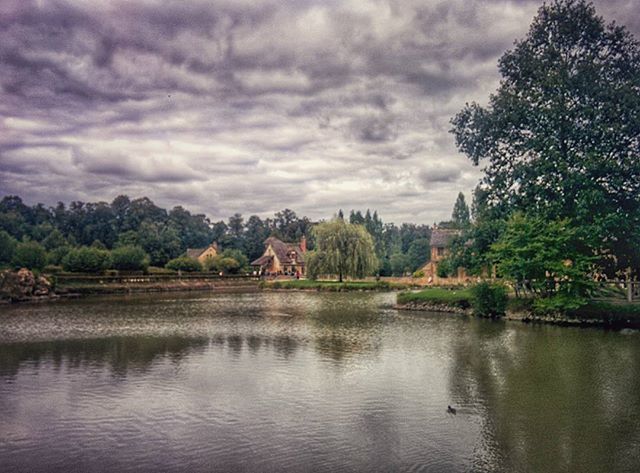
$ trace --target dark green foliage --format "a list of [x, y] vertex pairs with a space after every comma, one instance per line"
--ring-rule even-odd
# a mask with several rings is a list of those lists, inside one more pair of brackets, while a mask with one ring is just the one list
[[65, 271], [76, 272], [99, 273], [103, 271], [111, 266], [111, 256], [109, 251], [90, 247], [80, 247], [82, 248], [73, 249], [62, 259], [62, 264]]
[[577, 309], [570, 309], [566, 312], [568, 316], [580, 319], [588, 319], [603, 320], [606, 324], [617, 325], [615, 324], [626, 325], [627, 321], [630, 321], [636, 325], [640, 324], [640, 304], [599, 302], [591, 301]]
[[56, 248], [67, 246], [68, 244], [67, 240], [64, 237], [61, 231], [57, 229], [53, 229], [48, 235], [48, 236], [41, 241], [42, 244], [48, 252]]
[[420, 238], [415, 240], [411, 243], [407, 252], [407, 256], [410, 263], [410, 268], [412, 272], [418, 269], [428, 262], [430, 258], [430, 240], [427, 238]]
[[542, 216], [549, 220], [570, 218], [584, 239], [591, 238], [598, 242], [597, 253], [615, 255], [606, 261], [611, 272], [629, 267], [640, 269], [640, 118], [640, 49], [636, 40], [622, 27], [614, 24], [608, 25], [596, 15], [593, 5], [581, 0], [557, 0], [541, 7], [525, 39], [517, 42], [500, 60], [501, 81], [498, 90], [490, 96], [488, 107], [469, 104], [452, 120], [457, 146], [475, 165], [485, 161], [486, 171], [483, 181], [484, 201], [496, 217], [503, 218], [515, 211]]
[[559, 294], [569, 297], [582, 298], [595, 286], [590, 275], [593, 265], [594, 259], [588, 245], [582, 240], [577, 229], [567, 220], [548, 221], [539, 217], [529, 217], [518, 213], [509, 219], [505, 230], [498, 241], [492, 245], [489, 258], [497, 264], [498, 274], [514, 282], [514, 289], [517, 295], [528, 292], [541, 297], [551, 297]]
[[186, 257], [178, 257], [180, 258], [175, 258], [169, 261], [165, 266], [167, 268], [175, 271], [196, 272], [202, 271], [202, 266], [200, 262], [194, 259]]
[[448, 258], [445, 258], [438, 263], [437, 270], [437, 276], [440, 278], [446, 278], [455, 275], [456, 268], [452, 259]]
[[454, 205], [452, 216], [452, 221], [457, 228], [463, 229], [469, 226], [470, 222], [470, 211], [468, 206], [465, 200], [464, 194], [460, 192]]
[[[73, 201], [67, 205], [61, 202], [49, 209], [42, 205], [26, 206], [18, 196], [6, 196], [0, 202], [0, 230], [4, 230], [15, 239], [27, 238], [41, 242], [50, 253], [48, 263], [59, 264], [68, 251], [67, 247], [97, 245], [101, 248], [111, 249], [124, 246], [140, 246], [149, 256], [150, 264], [160, 267], [185, 252], [187, 248], [202, 248], [215, 241], [224, 250], [238, 250], [232, 255], [224, 255], [235, 259], [239, 264], [238, 272], [247, 267], [245, 260], [252, 261], [263, 255], [265, 239], [273, 235], [287, 242], [299, 242], [305, 235], [308, 250], [314, 250], [315, 244], [311, 221], [306, 217], [298, 216], [293, 210], [285, 209], [264, 220], [254, 215], [245, 220], [241, 214], [234, 214], [228, 221], [211, 222], [205, 215], [193, 214], [179, 205], [168, 211], [158, 207], [147, 197], [132, 199], [122, 194], [109, 203]], [[364, 226], [373, 238], [375, 256], [380, 262], [375, 271], [381, 275], [392, 275], [390, 256], [400, 252], [410, 260], [401, 270], [413, 271], [427, 260], [428, 254], [425, 250], [431, 231], [428, 226], [405, 223], [400, 226], [383, 222], [376, 211], [354, 211], [349, 218]]]
[[536, 314], [565, 314], [570, 311], [574, 311], [582, 307], [588, 303], [587, 299], [578, 295], [567, 293], [558, 293], [548, 297], [535, 299], [533, 303], [533, 309]]
[[72, 247], [66, 246], [60, 246], [55, 248], [48, 252], [47, 257], [47, 264], [52, 265], [58, 265], [62, 264], [62, 261], [67, 254], [68, 254]]
[[[242, 267], [240, 263], [235, 258], [228, 256], [224, 256], [224, 252], [223, 254], [215, 257], [207, 258], [205, 265], [205, 270], [213, 272], [222, 272], [226, 274], [235, 274], [239, 273]], [[227, 250], [230, 251], [240, 251], [238, 250]], [[246, 260], [246, 257], [243, 258]]]
[[0, 263], [8, 263], [12, 260], [15, 250], [17, 244], [17, 240], [10, 235], [5, 231], [0, 229]]
[[38, 243], [34, 241], [29, 241], [25, 242], [19, 242], [16, 246], [11, 263], [16, 268], [27, 268], [33, 270], [41, 270], [46, 264], [46, 256], [47, 258], [46, 250]]
[[142, 271], [146, 270], [149, 264], [149, 260], [148, 256], [141, 247], [133, 246], [122, 246], [111, 251], [112, 262], [112, 266], [114, 269], [128, 271]]
[[402, 276], [406, 273], [412, 272], [412, 264], [410, 258], [406, 255], [401, 253], [398, 253], [391, 255], [390, 260], [391, 269], [394, 276]]
[[237, 263], [237, 270], [244, 269], [249, 269], [249, 262], [247, 257], [242, 251], [235, 249], [224, 249], [221, 255], [224, 258], [229, 258], [234, 259]]
[[504, 316], [507, 307], [508, 299], [507, 289], [503, 285], [495, 284], [491, 284], [487, 282], [480, 282], [471, 288], [472, 300], [472, 308], [475, 315], [482, 317], [488, 317], [495, 318]]

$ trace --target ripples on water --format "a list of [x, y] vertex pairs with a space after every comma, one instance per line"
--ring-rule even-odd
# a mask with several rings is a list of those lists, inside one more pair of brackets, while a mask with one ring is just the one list
[[[163, 295], [105, 298], [40, 305], [2, 307], [0, 317], [0, 471], [572, 471], [640, 471], [640, 338], [609, 332], [496, 323], [440, 314], [399, 312], [393, 310], [394, 294], [263, 293], [243, 295]], [[446, 413], [447, 403], [459, 408], [455, 416]]]

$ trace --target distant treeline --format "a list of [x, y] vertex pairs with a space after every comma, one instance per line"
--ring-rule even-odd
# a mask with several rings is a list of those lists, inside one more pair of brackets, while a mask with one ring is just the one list
[[[0, 202], [0, 247], [4, 240], [16, 242], [37, 242], [47, 253], [47, 264], [59, 265], [70, 249], [89, 246], [110, 250], [123, 247], [138, 247], [143, 249], [151, 266], [163, 267], [167, 262], [184, 254], [187, 248], [201, 248], [215, 241], [222, 248], [242, 252], [250, 262], [264, 252], [264, 241], [271, 235], [286, 241], [296, 242], [306, 235], [309, 248], [313, 249], [313, 221], [288, 209], [276, 212], [272, 218], [263, 219], [255, 214], [246, 219], [238, 212], [225, 221], [213, 222], [203, 214], [194, 214], [180, 205], [168, 210], [157, 206], [147, 197], [133, 199], [121, 194], [110, 203], [102, 202], [89, 203], [74, 201], [67, 205], [61, 202], [51, 208], [39, 203], [28, 207], [19, 196], [5, 196]], [[353, 223], [362, 224], [374, 238], [381, 275], [401, 274], [414, 271], [429, 259], [430, 226], [405, 223], [399, 226], [383, 222], [376, 211], [353, 211], [347, 216], [340, 210], [337, 215]], [[0, 264], [10, 265], [13, 255], [0, 249]]]

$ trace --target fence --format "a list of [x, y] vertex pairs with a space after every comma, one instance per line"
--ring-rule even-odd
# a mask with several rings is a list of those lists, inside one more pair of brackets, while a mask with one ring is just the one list
[[600, 290], [597, 298], [605, 300], [620, 300], [624, 299], [628, 302], [640, 301], [640, 281], [612, 280], [607, 281], [600, 281], [598, 284]]
[[57, 274], [55, 277], [57, 284], [79, 284], [83, 283], [96, 284], [134, 284], [157, 283], [180, 280], [203, 280], [210, 281], [214, 280], [223, 281], [256, 281], [260, 279], [256, 276], [250, 275], [227, 275], [221, 276], [217, 273], [178, 273], [174, 274], [130, 274], [108, 275], [82, 274]]

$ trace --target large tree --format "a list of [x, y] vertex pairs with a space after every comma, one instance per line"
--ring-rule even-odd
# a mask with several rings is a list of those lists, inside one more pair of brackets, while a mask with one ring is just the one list
[[372, 274], [378, 267], [378, 260], [375, 253], [375, 247], [373, 239], [364, 226], [345, 222], [344, 219], [337, 218], [331, 221], [321, 223], [313, 228], [316, 244], [316, 250], [311, 256], [311, 266], [317, 266], [309, 269], [315, 274], [337, 274], [341, 282], [345, 276], [362, 277]]
[[515, 43], [515, 47], [504, 54], [499, 63], [502, 80], [497, 91], [490, 96], [488, 107], [469, 103], [452, 121], [457, 145], [475, 164], [486, 163], [483, 187], [488, 205], [501, 208], [500, 213], [507, 214], [519, 210], [544, 216], [549, 219], [571, 218], [585, 236], [594, 235], [602, 251], [615, 254], [618, 267], [640, 266], [640, 125], [640, 49], [637, 42], [625, 28], [614, 24], [606, 25], [590, 3], [580, 0], [556, 0], [541, 7], [525, 39]]

